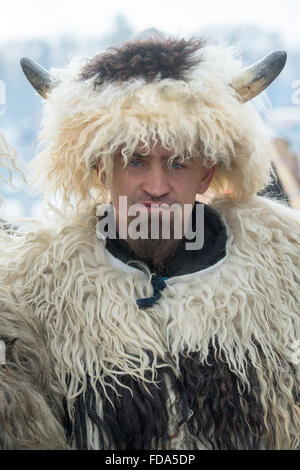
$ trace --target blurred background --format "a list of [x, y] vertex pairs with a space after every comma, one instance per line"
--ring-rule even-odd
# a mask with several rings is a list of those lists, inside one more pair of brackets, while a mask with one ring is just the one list
[[[0, 54], [0, 130], [17, 151], [19, 160], [27, 165], [37, 152], [37, 139], [42, 113], [42, 99], [29, 84], [22, 73], [19, 63], [22, 56], [30, 57], [46, 68], [64, 66], [73, 55], [90, 56], [111, 46], [136, 37], [147, 37], [155, 31], [178, 37], [203, 37], [240, 46], [245, 67], [274, 50], [286, 50], [288, 54], [287, 64], [283, 72], [268, 89], [269, 107], [264, 117], [272, 132], [278, 152], [274, 165], [291, 207], [300, 210], [300, 30], [299, 26], [300, 4], [298, 0], [273, 1], [265, 0], [246, 2], [234, 0], [210, 0], [206, 2], [199, 0], [152, 0], [148, 2], [141, 0], [111, 0], [105, 3], [98, 0], [87, 0], [75, 3], [70, 0], [52, 0], [48, 2], [41, 0], [12, 0], [1, 3]], [[0, 218], [8, 220], [15, 217], [30, 216], [38, 217], [41, 211], [41, 196], [35, 195], [32, 189], [16, 179], [17, 189], [12, 189], [1, 183], [0, 195], [5, 201], [0, 210]]]

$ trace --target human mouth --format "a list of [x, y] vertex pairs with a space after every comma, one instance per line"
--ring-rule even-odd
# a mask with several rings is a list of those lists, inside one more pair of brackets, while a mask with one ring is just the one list
[[151, 201], [145, 201], [147, 202], [142, 202], [137, 205], [142, 206], [145, 208], [146, 208], [147, 212], [159, 212], [167, 210], [169, 210], [169, 205], [165, 203], [159, 203]]

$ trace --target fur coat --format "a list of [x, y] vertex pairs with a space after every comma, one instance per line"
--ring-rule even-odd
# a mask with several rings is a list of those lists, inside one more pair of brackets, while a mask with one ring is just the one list
[[80, 220], [66, 222], [66, 217], [57, 218], [52, 226], [40, 226], [29, 233], [12, 235], [0, 230], [0, 339], [6, 344], [6, 363], [0, 367], [0, 448], [22, 448], [53, 449], [69, 448], [108, 449], [289, 449], [299, 446], [300, 418], [299, 404], [300, 214], [278, 203], [255, 196], [247, 204], [237, 204], [227, 199], [213, 203], [228, 230], [226, 256], [213, 266], [195, 273], [169, 278], [158, 302], [148, 309], [138, 308], [136, 299], [153, 295], [149, 273], [125, 264], [108, 253], [104, 241], [97, 239], [95, 227], [97, 220], [94, 209], [84, 213]]

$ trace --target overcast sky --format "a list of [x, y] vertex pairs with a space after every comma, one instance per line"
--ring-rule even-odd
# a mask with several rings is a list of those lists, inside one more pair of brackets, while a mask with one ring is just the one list
[[91, 33], [96, 34], [100, 32], [101, 36], [112, 28], [115, 15], [121, 13], [126, 16], [133, 29], [137, 32], [149, 27], [154, 27], [168, 33], [179, 35], [187, 35], [207, 25], [253, 23], [266, 29], [280, 32], [289, 45], [300, 45], [300, 0], [158, 0], [110, 0], [106, 1], [96, 0], [6, 0], [2, 0], [0, 12], [0, 40], [5, 40], [17, 37], [33, 38], [37, 36], [56, 36], [61, 33], [71, 33], [85, 36]]

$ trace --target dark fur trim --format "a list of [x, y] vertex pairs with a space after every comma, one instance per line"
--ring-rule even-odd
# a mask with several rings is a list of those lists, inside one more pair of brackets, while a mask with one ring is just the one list
[[[129, 375], [118, 375], [119, 384], [110, 376], [106, 378], [106, 391], [109, 395], [109, 400], [100, 384], [96, 385], [103, 404], [103, 420], [98, 416], [95, 393], [88, 378], [87, 390], [84, 396], [80, 394], [75, 403], [75, 420], [73, 425], [66, 414], [65, 427], [69, 438], [73, 436], [79, 449], [87, 449], [87, 433], [85, 419], [86, 414], [97, 427], [99, 432], [100, 446], [102, 450], [112, 449], [127, 450], [145, 450], [153, 448], [166, 448], [168, 439], [168, 412], [166, 406], [168, 396], [164, 377], [158, 377], [158, 383], [149, 385], [147, 390], [144, 384]], [[170, 367], [162, 368], [166, 373], [170, 374]], [[108, 442], [108, 447], [105, 443], [104, 433]], [[150, 379], [147, 373], [146, 378]], [[113, 390], [112, 385], [117, 391]]]
[[198, 436], [204, 445], [212, 449], [224, 450], [235, 449], [256, 449], [264, 431], [263, 416], [261, 406], [258, 400], [257, 380], [254, 368], [249, 366], [248, 371], [248, 378], [251, 385], [250, 390], [246, 389], [242, 393], [238, 390], [241, 385], [237, 376], [231, 372], [228, 366], [220, 357], [216, 360], [211, 353], [208, 359], [208, 363], [200, 365], [196, 354], [191, 357], [183, 357], [181, 361], [181, 384], [188, 407], [194, 415], [187, 423], [187, 428], [190, 436]]
[[181, 80], [185, 80], [185, 73], [198, 64], [200, 60], [193, 57], [193, 53], [201, 48], [206, 44], [204, 40], [200, 39], [180, 40], [174, 40], [148, 39], [125, 44], [122, 48], [111, 48], [109, 52], [97, 55], [84, 66], [80, 74], [80, 80], [86, 80], [95, 77], [95, 86], [101, 84], [105, 81], [127, 81], [133, 78], [141, 77], [149, 81], [154, 80], [158, 75], [160, 79], [167, 78]]
[[[75, 422], [65, 421], [69, 437], [75, 438], [78, 449], [88, 449], [85, 419], [86, 412], [98, 428], [101, 449], [136, 450], [144, 450], [156, 448], [165, 449], [172, 448], [172, 440], [168, 433], [169, 427], [168, 392], [165, 379], [167, 374], [171, 382], [171, 386], [178, 398], [174, 406], [173, 415], [178, 417], [178, 429], [183, 425], [190, 450], [199, 448], [199, 442], [207, 449], [243, 449], [248, 450], [260, 448], [260, 443], [265, 437], [266, 431], [260, 399], [260, 388], [255, 369], [249, 362], [247, 373], [250, 387], [242, 386], [237, 376], [231, 371], [223, 358], [211, 352], [206, 364], [200, 363], [199, 354], [183, 355], [180, 359], [180, 377], [176, 376], [171, 366], [157, 368], [157, 385], [150, 384], [147, 391], [143, 382], [127, 375], [117, 375], [120, 384], [114, 383], [117, 393], [111, 388], [113, 377], [107, 377], [106, 393], [109, 393], [110, 402], [99, 384], [97, 388], [103, 403], [103, 419], [97, 414], [95, 393], [89, 383], [85, 396], [79, 395], [75, 405]], [[268, 448], [274, 448], [274, 436], [268, 436]], [[272, 430], [272, 417], [269, 415], [267, 424]], [[108, 447], [104, 441], [104, 432], [108, 440]], [[289, 370], [293, 374], [291, 366], [285, 365]]]

